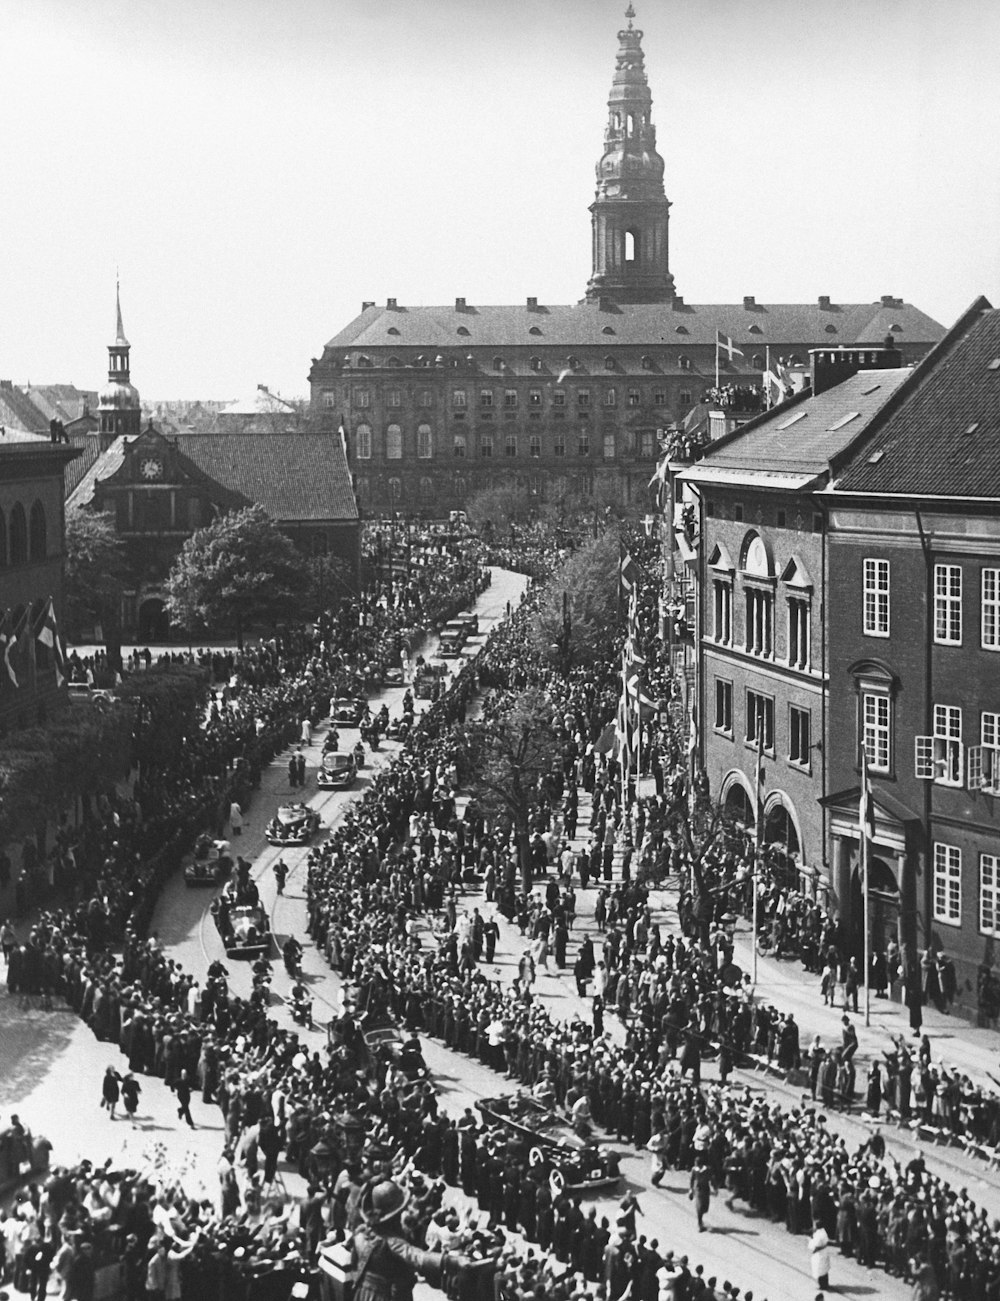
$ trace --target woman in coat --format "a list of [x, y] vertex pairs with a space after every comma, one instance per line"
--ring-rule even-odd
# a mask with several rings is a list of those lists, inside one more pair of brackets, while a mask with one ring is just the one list
[[110, 1119], [115, 1120], [115, 1109], [120, 1097], [119, 1077], [113, 1066], [108, 1066], [102, 1084], [102, 1094], [101, 1107], [107, 1109]]
[[828, 1236], [824, 1228], [820, 1227], [814, 1231], [809, 1241], [811, 1275], [821, 1290], [829, 1289], [829, 1276], [831, 1261], [830, 1245]]

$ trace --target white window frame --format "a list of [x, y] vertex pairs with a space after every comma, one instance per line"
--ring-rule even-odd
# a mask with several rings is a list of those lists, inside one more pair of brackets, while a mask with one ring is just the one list
[[890, 561], [878, 558], [864, 558], [863, 563], [863, 635], [873, 637], [886, 638], [890, 636], [890, 620], [891, 616], [890, 595]]
[[934, 567], [934, 643], [944, 645], [962, 645], [962, 566], [946, 563], [937, 563]]
[[[991, 936], [1000, 936], [1000, 856], [980, 852], [979, 859], [979, 933]], [[987, 920], [988, 915], [992, 918], [992, 923]]]
[[607, 461], [613, 461], [616, 456], [616, 440], [614, 431], [606, 431], [603, 435], [603, 459]]
[[861, 741], [871, 771], [881, 773], [890, 773], [892, 765], [892, 698], [885, 692], [861, 692]]
[[1000, 795], [1000, 713], [982, 711], [981, 716], [981, 744], [968, 746], [966, 761], [966, 781], [969, 791], [978, 790], [991, 795]]
[[357, 426], [355, 433], [355, 457], [360, 460], [370, 460], [372, 456], [372, 433], [371, 426], [366, 423], [362, 423]]
[[399, 409], [402, 405], [402, 395], [400, 389], [390, 389], [387, 393], [387, 407], [391, 409]]
[[1000, 569], [984, 567], [981, 572], [981, 648], [992, 651], [1000, 651]]
[[963, 783], [962, 709], [955, 706], [934, 704], [935, 780], [937, 784], [960, 787]]
[[457, 388], [452, 390], [452, 404], [453, 408], [467, 409], [467, 400], [467, 389]]
[[403, 435], [401, 426], [397, 423], [390, 423], [386, 428], [386, 460], [403, 460]]
[[433, 431], [431, 425], [423, 421], [417, 427], [417, 459], [425, 460], [433, 458]]
[[934, 842], [933, 853], [933, 921], [952, 926], [961, 926], [962, 900], [962, 853], [960, 847], [942, 842]]
[[355, 388], [353, 392], [353, 405], [358, 408], [363, 409], [369, 409], [371, 404], [370, 401], [370, 390], [366, 388]]

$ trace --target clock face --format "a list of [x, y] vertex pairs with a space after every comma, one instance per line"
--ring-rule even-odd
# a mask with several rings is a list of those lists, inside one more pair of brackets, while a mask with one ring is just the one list
[[141, 461], [140, 470], [143, 478], [149, 480], [154, 480], [161, 477], [163, 470], [162, 464], [159, 460], [152, 458], [148, 458]]

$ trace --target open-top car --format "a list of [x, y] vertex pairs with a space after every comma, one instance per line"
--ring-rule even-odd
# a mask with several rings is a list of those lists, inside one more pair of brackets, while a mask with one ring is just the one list
[[366, 707], [366, 700], [354, 697], [339, 697], [333, 701], [331, 713], [331, 721], [341, 726], [358, 727], [364, 715]]
[[425, 664], [417, 668], [414, 678], [413, 693], [416, 698], [423, 699], [437, 700], [443, 692], [448, 670], [445, 664]]
[[228, 925], [220, 929], [227, 955], [231, 957], [257, 957], [269, 955], [271, 948], [271, 933], [267, 913], [261, 904], [242, 904], [231, 907], [228, 911]]
[[229, 852], [230, 848], [228, 841], [215, 839], [206, 833], [197, 838], [192, 855], [185, 861], [184, 870], [185, 884], [189, 886], [214, 885], [222, 881], [231, 870], [233, 861]]
[[318, 813], [302, 802], [295, 802], [281, 805], [265, 829], [265, 836], [269, 843], [280, 846], [305, 845], [320, 826], [320, 818]]
[[357, 777], [358, 767], [354, 753], [339, 751], [327, 751], [323, 756], [317, 775], [317, 785], [322, 789], [347, 788], [352, 786]]
[[438, 653], [441, 657], [452, 658], [460, 655], [467, 639], [466, 625], [462, 620], [457, 619], [448, 622], [440, 632]]
[[572, 1196], [612, 1191], [620, 1184], [620, 1156], [616, 1152], [598, 1149], [596, 1145], [588, 1145], [579, 1150], [563, 1144], [555, 1146], [533, 1147], [528, 1155], [533, 1179], [547, 1178], [553, 1198], [564, 1192]]

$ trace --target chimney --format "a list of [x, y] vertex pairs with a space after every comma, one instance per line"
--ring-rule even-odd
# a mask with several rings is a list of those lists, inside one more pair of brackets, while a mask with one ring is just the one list
[[455, 302], [455, 311], [466, 311], [466, 297], [456, 297]]
[[881, 296], [881, 305], [885, 307], [899, 307], [903, 305], [901, 300], [890, 294]]
[[682, 295], [675, 295], [672, 301], [672, 307], [675, 309], [685, 307], [684, 298]]
[[537, 310], [538, 305], [538, 301], [537, 297], [528, 296], [527, 299], [527, 308], [530, 312], [532, 310]]
[[394, 296], [390, 298], [388, 298], [386, 303], [387, 309], [394, 310], [397, 308], [397, 300]]
[[756, 307], [755, 296], [745, 296], [743, 298], [743, 305], [745, 310], [751, 310]]
[[375, 301], [363, 301], [362, 308], [362, 312], [375, 307]]
[[831, 306], [831, 300], [829, 295], [820, 295], [818, 299], [818, 305], [821, 310], [829, 310]]
[[[894, 346], [879, 345], [866, 347], [845, 347], [810, 350], [812, 392], [815, 396], [832, 388], [860, 372], [902, 368], [903, 360], [900, 351]], [[890, 337], [886, 344], [893, 343]]]

